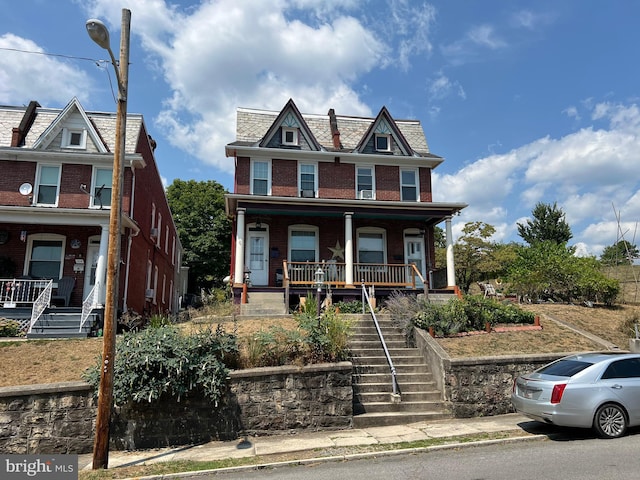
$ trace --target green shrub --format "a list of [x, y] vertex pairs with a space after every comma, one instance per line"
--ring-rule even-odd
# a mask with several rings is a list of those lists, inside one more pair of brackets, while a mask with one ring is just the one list
[[362, 301], [358, 300], [354, 300], [350, 301], [340, 301], [335, 304], [335, 307], [339, 309], [340, 313], [349, 314], [362, 314], [363, 310], [363, 305]]
[[[183, 335], [175, 326], [160, 326], [156, 328], [149, 328], [142, 331], [125, 333], [117, 344], [115, 360], [114, 381], [114, 401], [117, 406], [130, 402], [154, 401], [165, 395], [172, 397], [179, 401], [184, 395], [197, 390], [216, 405], [222, 395], [226, 382], [228, 365], [234, 362], [237, 355], [237, 342], [235, 336], [226, 334], [219, 325], [216, 330], [205, 330], [192, 335]], [[97, 390], [100, 379], [101, 359], [96, 366], [86, 371], [83, 377]]]
[[24, 334], [21, 329], [20, 323], [16, 321], [2, 318], [0, 318], [0, 337], [18, 337]]
[[274, 366], [284, 365], [298, 362], [304, 355], [305, 343], [301, 331], [288, 329], [278, 326], [272, 326], [268, 330], [259, 332], [249, 339], [248, 348], [247, 347], [249, 364], [247, 367]]

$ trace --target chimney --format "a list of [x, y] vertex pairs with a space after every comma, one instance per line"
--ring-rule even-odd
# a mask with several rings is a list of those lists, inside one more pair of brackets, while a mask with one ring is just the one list
[[335, 112], [332, 107], [328, 112], [332, 137], [333, 145], [335, 149], [342, 149], [343, 147], [340, 140], [340, 133], [338, 129], [336, 115], [335, 117]]
[[11, 147], [19, 147], [24, 145], [25, 138], [33, 123], [37, 114], [36, 109], [41, 106], [37, 101], [31, 101], [26, 109], [20, 124], [19, 127], [12, 129], [12, 134]]

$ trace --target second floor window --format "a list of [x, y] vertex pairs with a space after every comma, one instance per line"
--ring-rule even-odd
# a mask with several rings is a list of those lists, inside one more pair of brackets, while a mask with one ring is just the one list
[[57, 205], [60, 176], [60, 166], [50, 166], [42, 165], [39, 169], [37, 200], [37, 204], [44, 205]]
[[253, 161], [251, 165], [251, 193], [254, 195], [269, 195], [270, 185], [270, 170], [268, 161]]
[[93, 201], [92, 206], [102, 208], [110, 208], [111, 204], [112, 180], [112, 169], [99, 169], [94, 170], [93, 193], [92, 197]]
[[401, 201], [418, 201], [418, 185], [417, 172], [414, 170], [400, 170], [401, 192]]
[[316, 164], [300, 164], [299, 171], [299, 179], [301, 195], [303, 197], [309, 197], [311, 198], [316, 196]]
[[357, 183], [357, 198], [362, 199], [371, 199], [375, 198], [374, 191], [373, 167], [357, 167], [356, 175]]

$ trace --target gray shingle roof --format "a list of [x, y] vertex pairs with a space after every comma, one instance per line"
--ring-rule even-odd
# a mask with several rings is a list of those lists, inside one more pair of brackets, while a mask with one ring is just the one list
[[[238, 108], [237, 117], [236, 142], [258, 143], [271, 126], [280, 112], [242, 108]], [[341, 142], [345, 150], [350, 151], [355, 149], [373, 122], [375, 118], [336, 115], [337, 124]], [[429, 150], [425, 135], [419, 120], [394, 120], [398, 127], [415, 152], [422, 154], [428, 154]], [[319, 143], [326, 149], [330, 151], [334, 148], [328, 115], [318, 115], [302, 114], [303, 118]]]

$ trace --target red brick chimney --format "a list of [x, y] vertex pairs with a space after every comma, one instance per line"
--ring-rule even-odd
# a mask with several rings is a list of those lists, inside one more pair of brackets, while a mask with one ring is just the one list
[[340, 133], [337, 126], [337, 121], [334, 109], [333, 108], [328, 111], [332, 136], [333, 145], [335, 149], [342, 149], [343, 147], [340, 140]]

